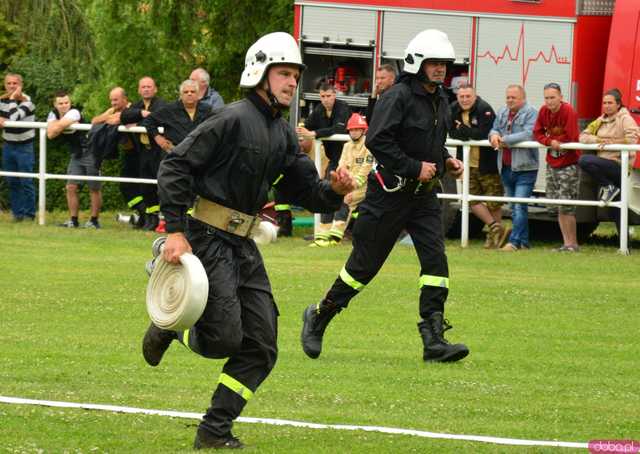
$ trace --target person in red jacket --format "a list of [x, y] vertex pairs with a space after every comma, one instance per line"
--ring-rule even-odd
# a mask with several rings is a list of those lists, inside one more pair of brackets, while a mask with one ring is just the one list
[[[560, 149], [560, 144], [578, 141], [579, 133], [577, 115], [571, 105], [563, 101], [561, 87], [556, 83], [549, 83], [544, 86], [544, 99], [545, 103], [540, 109], [533, 133], [535, 140], [548, 147], [546, 158], [546, 197], [556, 199], [570, 199], [574, 200], [578, 198], [579, 178], [577, 163], [581, 153], [577, 150]], [[577, 244], [575, 206], [565, 205], [558, 205], [558, 220], [563, 239], [563, 245], [555, 250], [561, 252], [576, 252], [580, 249]]]

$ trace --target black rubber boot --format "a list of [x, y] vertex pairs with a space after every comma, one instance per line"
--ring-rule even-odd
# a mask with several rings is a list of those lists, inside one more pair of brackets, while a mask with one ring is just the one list
[[145, 361], [150, 365], [155, 367], [160, 363], [165, 352], [169, 347], [172, 341], [178, 337], [174, 331], [166, 330], [156, 327], [152, 322], [144, 335], [142, 348]]
[[279, 227], [278, 232], [278, 236], [287, 237], [292, 237], [292, 214], [290, 210], [286, 210], [282, 211], [276, 211], [276, 221]]
[[469, 349], [463, 344], [451, 344], [443, 337], [443, 333], [452, 327], [444, 320], [442, 312], [434, 312], [428, 319], [418, 323], [418, 328], [424, 344], [424, 349], [423, 360], [429, 362], [453, 362], [461, 360], [469, 354]]
[[318, 304], [312, 304], [305, 309], [303, 313], [303, 325], [301, 335], [302, 348], [306, 355], [313, 359], [319, 357], [322, 349], [322, 341], [324, 332], [329, 323], [336, 314], [341, 311], [334, 303], [325, 299]]
[[240, 440], [229, 433], [224, 436], [219, 437], [212, 434], [206, 430], [199, 427], [194, 442], [194, 449], [240, 449], [244, 448], [244, 444]]
[[142, 228], [144, 230], [150, 231], [154, 231], [158, 226], [159, 222], [159, 216], [156, 214], [146, 214], [146, 219], [145, 223]]

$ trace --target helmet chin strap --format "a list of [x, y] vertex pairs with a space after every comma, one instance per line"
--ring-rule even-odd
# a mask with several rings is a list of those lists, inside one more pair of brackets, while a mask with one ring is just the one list
[[267, 97], [268, 98], [270, 107], [277, 110], [281, 110], [285, 107], [287, 107], [281, 104], [271, 90], [269, 82], [267, 78], [265, 78], [265, 80], [263, 84], [263, 89], [265, 90]]

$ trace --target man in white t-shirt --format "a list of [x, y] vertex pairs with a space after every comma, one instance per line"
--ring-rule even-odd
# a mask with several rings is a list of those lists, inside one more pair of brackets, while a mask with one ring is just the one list
[[[71, 101], [66, 92], [60, 91], [55, 94], [54, 101], [54, 108], [49, 114], [47, 120], [47, 135], [49, 139], [59, 138], [67, 147], [70, 154], [70, 159], [67, 171], [68, 175], [99, 176], [100, 172], [94, 157], [87, 149], [86, 131], [73, 130], [67, 129], [71, 124], [82, 122], [82, 116], [78, 109], [72, 108]], [[79, 227], [79, 206], [78, 189], [85, 181], [79, 180], [68, 180], [66, 187], [67, 202], [70, 215], [70, 219], [60, 226], [64, 227], [75, 228]], [[85, 224], [85, 228], [101, 228], [98, 220], [102, 202], [101, 183], [97, 181], [86, 181], [90, 193], [91, 207], [91, 219]]]

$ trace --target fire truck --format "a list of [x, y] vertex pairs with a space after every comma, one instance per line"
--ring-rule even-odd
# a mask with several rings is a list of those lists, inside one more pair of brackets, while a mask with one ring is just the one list
[[[552, 81], [561, 85], [565, 99], [577, 110], [581, 128], [601, 113], [602, 92], [617, 86], [622, 92], [624, 105], [640, 120], [640, 46], [636, 46], [640, 13], [640, 0], [309, 0], [294, 0], [294, 35], [299, 42], [307, 69], [303, 75], [297, 101], [292, 108], [292, 122], [298, 123], [319, 100], [317, 85], [324, 80], [336, 86], [337, 95], [355, 110], [364, 110], [372, 93], [376, 67], [389, 63], [401, 70], [405, 47], [412, 37], [422, 30], [436, 28], [447, 33], [455, 49], [456, 58], [445, 85], [449, 86], [457, 80], [466, 79], [476, 87], [478, 93], [497, 110], [504, 105], [505, 87], [516, 82], [526, 88], [528, 103], [539, 108], [543, 103], [543, 86]], [[579, 206], [577, 216], [579, 235], [584, 238], [594, 231], [599, 221], [611, 220], [610, 209]], [[530, 209], [533, 238], [558, 232], [556, 218], [546, 208], [533, 205]], [[581, 178], [580, 198], [596, 200], [597, 189], [589, 177]], [[445, 214], [445, 228], [454, 232], [459, 215], [456, 205], [450, 203]], [[544, 149], [541, 149], [541, 165], [535, 194], [544, 195]], [[444, 181], [444, 191], [456, 191], [455, 181]], [[640, 215], [630, 212], [629, 224], [640, 224]], [[474, 222], [469, 231], [479, 233], [482, 224]]]

